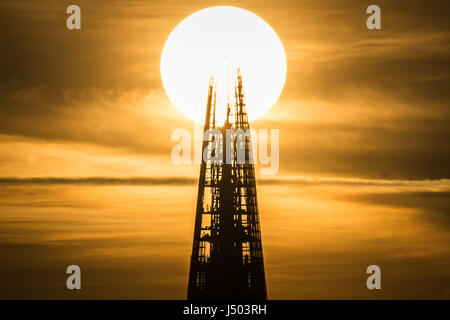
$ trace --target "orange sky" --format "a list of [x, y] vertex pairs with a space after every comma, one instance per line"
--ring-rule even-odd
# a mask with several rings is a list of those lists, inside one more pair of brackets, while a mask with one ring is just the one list
[[[252, 123], [253, 128], [280, 129], [280, 167], [277, 176], [257, 177], [270, 298], [367, 297], [367, 292], [357, 289], [358, 269], [372, 260], [366, 255], [367, 247], [392, 270], [385, 297], [450, 297], [448, 267], [450, 260], [448, 243], [450, 175], [449, 122], [449, 51], [448, 2], [384, 1], [380, 4], [382, 12], [382, 31], [368, 31], [365, 25], [367, 3], [355, 0], [341, 1], [143, 1], [81, 0], [76, 3], [82, 8], [82, 31], [68, 31], [65, 27], [65, 9], [71, 2], [57, 0], [0, 1], [0, 33], [3, 40], [0, 55], [0, 182], [1, 193], [0, 245], [23, 258], [35, 246], [45, 246], [50, 261], [63, 246], [51, 251], [55, 240], [60, 246], [68, 239], [78, 244], [79, 258], [100, 270], [99, 265], [87, 258], [95, 247], [109, 258], [123, 254], [122, 245], [83, 242], [88, 237], [116, 237], [126, 242], [128, 235], [142, 235], [142, 242], [128, 246], [139, 262], [121, 265], [158, 269], [158, 264], [144, 264], [146, 257], [160, 262], [165, 253], [144, 249], [156, 240], [136, 223], [130, 221], [127, 230], [102, 229], [102, 222], [108, 217], [116, 224], [130, 200], [138, 202], [125, 212], [155, 226], [158, 214], [171, 214], [161, 209], [160, 202], [170, 204], [163, 190], [149, 182], [144, 186], [129, 186], [132, 182], [121, 182], [114, 200], [107, 193], [110, 178], [146, 177], [162, 179], [168, 188], [178, 188], [187, 198], [170, 203], [183, 225], [179, 242], [171, 247], [170, 258], [180, 280], [186, 280], [194, 211], [195, 183], [174, 186], [180, 178], [197, 179], [198, 165], [175, 166], [171, 161], [171, 132], [179, 127], [193, 130], [193, 123], [172, 106], [162, 88], [159, 70], [160, 56], [165, 41], [176, 24], [193, 12], [212, 5], [235, 5], [253, 12], [270, 24], [283, 42], [287, 58], [287, 79], [281, 98], [265, 116]], [[140, 291], [141, 297], [155, 298], [163, 285], [149, 281]], [[178, 282], [160, 296], [183, 298], [185, 283]], [[66, 214], [82, 225], [81, 229], [68, 230], [59, 214]], [[68, 182], [60, 187], [51, 179], [35, 183], [13, 179], [46, 178], [68, 178]], [[411, 280], [400, 275], [416, 271], [422, 288], [415, 291]], [[1, 275], [6, 277], [17, 266], [9, 260], [2, 263]], [[94, 177], [89, 188], [69, 178]], [[46, 232], [37, 234], [29, 225], [35, 219]], [[161, 232], [169, 239], [168, 221], [161, 218]], [[326, 274], [326, 265], [334, 266], [336, 274]], [[92, 296], [101, 296], [105, 291], [97, 287]], [[35, 293], [22, 289], [17, 296]]]
[[[436, 179], [448, 177], [449, 148], [447, 143], [449, 114], [447, 86], [448, 82], [448, 29], [445, 24], [446, 18], [439, 6], [406, 1], [388, 1], [383, 4], [383, 30], [371, 32], [365, 28], [365, 5], [357, 1], [326, 1], [318, 4], [314, 1], [248, 1], [239, 4], [265, 19], [276, 31], [285, 46], [288, 68], [286, 84], [279, 101], [264, 117], [253, 123], [254, 128], [280, 128], [280, 174], [293, 174], [347, 177], [409, 179]], [[64, 4], [59, 1], [46, 1], [38, 6], [22, 2], [1, 2], [2, 14], [0, 34], [7, 40], [2, 49], [1, 101], [0, 132], [1, 176], [122, 175], [182, 174], [190, 168], [172, 168], [169, 155], [174, 143], [170, 141], [170, 133], [177, 128], [192, 129], [192, 123], [173, 107], [163, 91], [159, 70], [160, 55], [165, 41], [175, 25], [188, 15], [206, 6], [202, 1], [126, 1], [81, 1], [83, 23], [81, 32], [70, 32], [60, 25], [65, 21]], [[148, 169], [155, 163], [163, 161], [167, 172]], [[144, 160], [146, 164], [138, 165], [134, 161]]]

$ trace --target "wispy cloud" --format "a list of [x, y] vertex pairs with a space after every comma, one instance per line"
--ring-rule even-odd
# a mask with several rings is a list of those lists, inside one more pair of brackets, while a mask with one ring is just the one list
[[[398, 187], [425, 188], [437, 190], [450, 190], [450, 179], [424, 180], [397, 180], [375, 179], [339, 178], [316, 177], [294, 176], [282, 176], [284, 177], [267, 178], [263, 177], [257, 180], [257, 183], [263, 185], [286, 186], [340, 186], [344, 187], [349, 186]], [[198, 183], [198, 179], [194, 177], [171, 176], [173, 177], [27, 177], [23, 178], [13, 177], [0, 177], [0, 185], [55, 185], [59, 184], [64, 185], [162, 185], [194, 185]]]
[[85, 178], [42, 177], [38, 178], [0, 178], [0, 184], [7, 185], [81, 185], [193, 185], [197, 180], [193, 178], [179, 177], [157, 178], [143, 177], [114, 178], [110, 177], [89, 177]]

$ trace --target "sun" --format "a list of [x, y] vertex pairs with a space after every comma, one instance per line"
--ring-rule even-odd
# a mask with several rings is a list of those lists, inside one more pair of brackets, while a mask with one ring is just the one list
[[281, 41], [273, 29], [263, 19], [248, 11], [240, 8], [228, 6], [217, 6], [198, 11], [187, 17], [176, 26], [167, 39], [162, 52], [160, 69], [163, 86], [171, 102], [186, 116], [199, 123], [204, 123], [209, 76], [213, 75], [217, 81], [217, 110], [216, 117], [219, 124], [225, 120], [227, 95], [232, 101], [235, 75], [235, 70], [239, 67], [242, 71], [248, 114], [250, 121], [258, 118], [271, 108], [280, 95], [285, 82], [287, 65], [285, 53]]

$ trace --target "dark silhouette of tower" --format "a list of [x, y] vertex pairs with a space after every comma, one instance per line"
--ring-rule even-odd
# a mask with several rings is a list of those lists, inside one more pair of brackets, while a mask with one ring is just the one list
[[[202, 150], [208, 155], [202, 158], [199, 181], [193, 244], [190, 267], [188, 290], [188, 299], [267, 299], [256, 188], [255, 175], [251, 147], [251, 138], [248, 131], [249, 125], [244, 97], [241, 72], [238, 68], [235, 89], [235, 102], [231, 105], [228, 101], [226, 121], [222, 127], [216, 127], [216, 88], [213, 77], [210, 78]], [[214, 149], [214, 142], [219, 148]]]

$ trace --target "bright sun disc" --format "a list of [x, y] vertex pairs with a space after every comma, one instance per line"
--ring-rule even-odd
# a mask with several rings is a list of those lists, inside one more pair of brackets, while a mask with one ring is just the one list
[[230, 100], [233, 101], [235, 70], [241, 68], [248, 113], [250, 121], [256, 119], [266, 112], [277, 100], [282, 90], [286, 76], [286, 58], [282, 43], [272, 28], [262, 19], [249, 11], [235, 7], [225, 6], [219, 6], [201, 10], [189, 16], [179, 23], [168, 37], [162, 52], [160, 68], [163, 86], [170, 100], [184, 115], [199, 123], [204, 123], [209, 76], [213, 75], [217, 81], [217, 108], [216, 117], [220, 126], [225, 119], [228, 87], [230, 89]]

